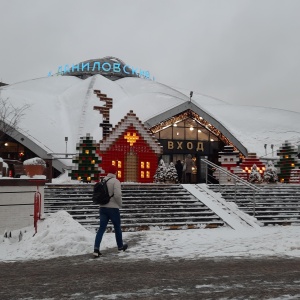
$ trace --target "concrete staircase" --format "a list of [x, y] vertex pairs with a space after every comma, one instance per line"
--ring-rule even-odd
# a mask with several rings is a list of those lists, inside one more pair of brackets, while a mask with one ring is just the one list
[[[224, 221], [209, 208], [192, 195], [180, 185], [154, 184], [122, 184], [123, 206], [121, 210], [122, 222], [122, 230], [128, 231], [148, 230], [152, 228], [169, 229], [212, 228], [224, 225]], [[64, 210], [71, 214], [73, 218], [87, 228], [96, 230], [99, 226], [98, 206], [91, 203], [91, 198], [93, 185], [60, 185], [48, 184], [45, 189], [45, 213], [52, 213], [60, 210]], [[112, 225], [109, 224], [108, 231], [112, 230]]]
[[248, 187], [237, 185], [237, 190], [235, 191], [235, 185], [213, 185], [213, 184], [208, 187], [217, 194], [219, 191], [224, 199], [229, 202], [235, 202], [239, 209], [245, 213], [255, 217], [264, 225], [274, 224], [287, 225], [300, 223], [300, 184], [263, 184], [257, 185], [261, 190], [255, 193], [255, 206], [253, 202], [253, 193]]

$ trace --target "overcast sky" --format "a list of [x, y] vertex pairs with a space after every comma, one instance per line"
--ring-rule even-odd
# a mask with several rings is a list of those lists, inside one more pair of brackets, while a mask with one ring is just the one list
[[215, 97], [234, 104], [246, 104], [279, 108], [300, 112], [300, 35], [299, 0], [135, 0], [0, 0], [0, 23], [1, 27], [0, 50], [0, 81], [11, 83], [46, 76], [49, 71], [56, 72], [59, 66], [67, 64], [72, 65], [88, 59], [95, 59], [107, 56], [116, 56], [129, 65], [149, 71], [156, 81], [175, 87], [190, 90]]

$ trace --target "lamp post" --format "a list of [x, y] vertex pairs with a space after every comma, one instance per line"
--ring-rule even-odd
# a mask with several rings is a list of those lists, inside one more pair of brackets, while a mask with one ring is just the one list
[[191, 103], [191, 99], [193, 95], [193, 91], [190, 91], [190, 101]]
[[65, 137], [66, 147], [66, 152], [65, 156], [67, 157], [68, 156], [67, 153], [67, 147], [68, 137]]
[[267, 154], [267, 144], [264, 144], [265, 152], [266, 156]]
[[273, 150], [274, 146], [275, 145], [271, 144], [272, 153], [272, 157], [273, 157], [274, 151]]

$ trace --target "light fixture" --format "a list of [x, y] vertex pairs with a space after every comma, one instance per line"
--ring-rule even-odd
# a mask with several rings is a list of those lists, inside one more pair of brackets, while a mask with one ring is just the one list
[[177, 132], [176, 135], [179, 135], [179, 132]]
[[134, 142], [135, 144], [138, 139], [139, 141], [139, 135], [138, 137], [134, 131], [132, 136], [130, 132], [127, 132], [127, 133], [124, 137], [130, 145], [131, 146], [133, 146]]
[[209, 140], [213, 142], [215, 140], [212, 138]]
[[175, 127], [177, 127], [177, 124], [175, 123], [172, 125]]
[[8, 143], [3, 144], [6, 146], [8, 146]]
[[202, 130], [198, 129], [198, 133], [201, 133], [201, 131]]
[[191, 125], [190, 130], [191, 131], [195, 130], [194, 129]]
[[190, 102], [191, 100], [191, 99], [193, 95], [193, 91], [190, 91]]

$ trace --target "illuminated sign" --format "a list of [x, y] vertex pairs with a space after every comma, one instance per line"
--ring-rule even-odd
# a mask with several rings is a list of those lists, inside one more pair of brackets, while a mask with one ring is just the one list
[[74, 65], [73, 63], [71, 66], [67, 64], [65, 65], [59, 66], [58, 69], [57, 73], [53, 74], [52, 71], [48, 72], [48, 77], [50, 76], [57, 75], [61, 75], [76, 72], [94, 72], [99, 71], [110, 73], [122, 73], [130, 75], [135, 75], [142, 78], [154, 80], [156, 79], [154, 77], [150, 78], [150, 72], [142, 69], [141, 68], [137, 68], [127, 65], [121, 65], [120, 63], [114, 62], [115, 63], [105, 62], [101, 63], [99, 60], [98, 62], [86, 63], [81, 63]]
[[169, 140], [159, 139], [159, 141], [162, 147], [165, 154], [174, 154], [189, 153], [193, 154], [197, 153], [201, 153], [201, 155], [208, 155], [213, 154], [219, 149], [219, 145], [218, 141], [211, 142], [205, 141], [180, 140]]

